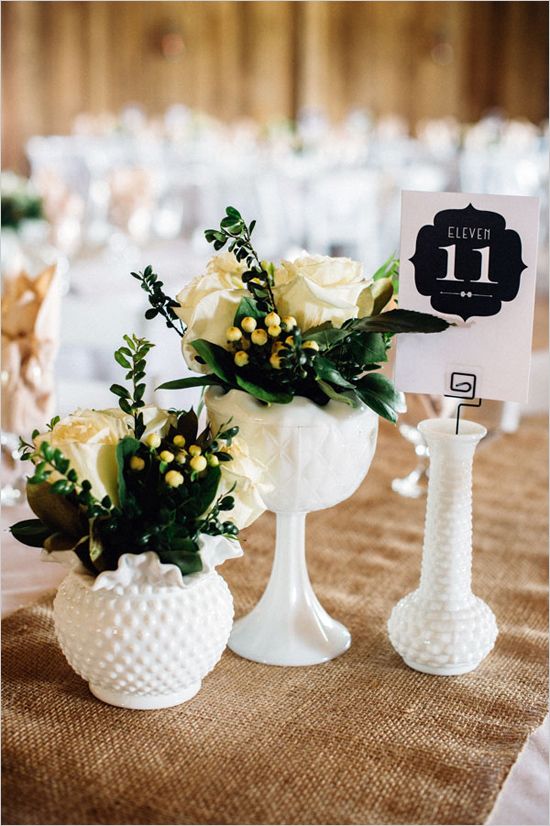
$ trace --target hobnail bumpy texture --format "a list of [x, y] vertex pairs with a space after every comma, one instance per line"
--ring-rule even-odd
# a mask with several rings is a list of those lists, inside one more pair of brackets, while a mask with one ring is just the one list
[[454, 668], [470, 670], [479, 664], [493, 647], [498, 632], [493, 612], [482, 600], [472, 594], [461, 609], [448, 610], [441, 601], [425, 599], [418, 590], [407, 595], [394, 607], [388, 625], [391, 642], [398, 653], [408, 662], [436, 669]]
[[194, 575], [193, 583], [184, 588], [173, 586], [134, 585], [121, 594], [112, 589], [91, 590], [94, 580], [90, 575], [72, 572], [62, 581], [54, 602], [54, 617], [57, 636], [65, 657], [76, 672], [93, 686], [127, 694], [155, 696], [174, 694], [200, 682], [212, 669], [222, 655], [232, 627], [233, 603], [230, 592], [223, 578], [214, 572]]
[[493, 647], [498, 632], [495, 618], [490, 608], [471, 592], [472, 533], [471, 500], [473, 455], [477, 442], [467, 435], [464, 439], [450, 431], [447, 439], [444, 434], [424, 432], [430, 451], [430, 472], [420, 587], [406, 596], [394, 607], [388, 623], [388, 632], [393, 646], [408, 664], [433, 673], [449, 674], [466, 672], [475, 668]]

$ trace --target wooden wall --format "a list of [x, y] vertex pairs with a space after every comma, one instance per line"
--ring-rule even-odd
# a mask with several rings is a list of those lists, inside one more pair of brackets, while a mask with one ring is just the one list
[[[292, 117], [302, 105], [322, 105], [333, 120], [342, 117], [352, 105], [369, 106], [376, 114], [397, 112], [411, 121], [450, 114], [471, 122], [492, 106], [500, 106], [511, 116], [522, 116], [538, 122], [547, 115], [548, 5], [544, 2], [30, 2], [13, 0], [2, 4], [3, 167], [24, 168], [23, 144], [30, 135], [67, 132], [79, 111], [115, 111], [128, 102], [141, 102], [150, 113], [161, 113], [167, 105], [180, 101], [227, 120], [245, 114], [264, 120], [277, 117]], [[169, 60], [161, 51], [162, 35], [171, 32], [181, 35], [184, 47], [180, 56]]]

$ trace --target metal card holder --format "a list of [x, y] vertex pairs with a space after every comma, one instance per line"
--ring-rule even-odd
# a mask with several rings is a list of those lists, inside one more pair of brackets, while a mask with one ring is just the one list
[[[477, 381], [476, 375], [471, 373], [464, 373], [455, 371], [451, 374], [450, 383], [450, 390], [454, 392], [444, 394], [445, 397], [473, 400], [475, 397], [475, 393]], [[477, 402], [468, 402], [464, 401], [458, 404], [456, 414], [456, 424], [455, 435], [459, 435], [460, 415], [462, 407], [480, 407], [483, 399], [479, 398]]]

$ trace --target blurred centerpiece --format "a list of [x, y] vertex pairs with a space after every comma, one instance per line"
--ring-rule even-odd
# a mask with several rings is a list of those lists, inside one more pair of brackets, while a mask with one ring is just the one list
[[22, 271], [16, 276], [5, 278], [3, 284], [2, 307], [2, 446], [3, 469], [2, 504], [12, 505], [22, 500], [24, 487], [23, 477], [17, 454], [18, 433], [31, 431], [53, 415], [54, 395], [54, 361], [59, 346], [60, 302], [59, 288], [55, 265], [51, 266], [34, 279]]

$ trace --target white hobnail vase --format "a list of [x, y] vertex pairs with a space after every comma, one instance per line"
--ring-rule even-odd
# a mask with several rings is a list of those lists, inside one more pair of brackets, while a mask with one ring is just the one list
[[214, 568], [226, 559], [242, 555], [239, 543], [222, 537], [202, 536], [200, 540], [203, 571], [183, 577], [176, 565], [161, 563], [155, 552], [122, 554], [116, 571], [106, 571], [94, 577], [82, 568], [71, 571], [59, 587], [54, 603], [55, 629], [60, 646], [71, 667], [87, 682], [92, 693], [99, 699], [111, 705], [134, 709], [157, 709], [173, 706], [188, 700], [198, 692], [202, 680], [218, 662], [227, 644], [233, 621], [233, 601], [228, 586]]
[[389, 637], [394, 648], [412, 669], [435, 675], [454, 675], [466, 673], [476, 668], [494, 646], [498, 631], [493, 611], [471, 591], [472, 545], [472, 465], [476, 447], [487, 431], [482, 425], [469, 421], [461, 421], [459, 435], [455, 433], [455, 419], [430, 419], [420, 423], [418, 427], [429, 447], [430, 466], [424, 542], [420, 582], [418, 589], [404, 597], [393, 609], [388, 624]]
[[366, 475], [375, 451], [379, 417], [369, 408], [354, 409], [335, 401], [322, 408], [303, 397], [297, 397], [288, 405], [263, 405], [244, 392], [232, 390], [225, 394], [218, 388], [210, 388], [205, 396], [210, 420], [217, 426], [232, 418], [256, 459], [263, 464], [270, 487], [262, 493], [265, 506], [276, 514], [276, 541], [274, 561], [269, 581], [260, 600], [250, 613], [235, 622], [228, 645], [235, 653], [254, 661], [274, 665], [306, 666], [327, 661], [346, 651], [351, 643], [351, 635], [347, 628], [328, 614], [317, 599], [308, 576], [305, 551], [305, 520], [307, 513], [336, 505], [353, 494]]

